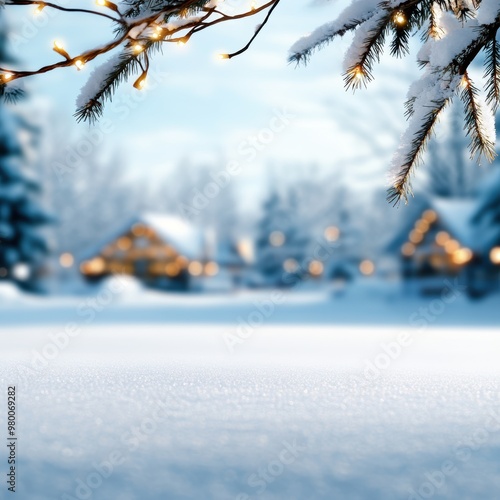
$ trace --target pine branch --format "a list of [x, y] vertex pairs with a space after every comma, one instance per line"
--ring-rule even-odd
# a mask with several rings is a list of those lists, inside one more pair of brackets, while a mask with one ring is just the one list
[[493, 161], [496, 155], [495, 148], [495, 141], [490, 138], [485, 127], [485, 118], [484, 113], [488, 111], [487, 108], [481, 106], [478, 100], [478, 90], [474, 85], [468, 74], [465, 73], [462, 80], [460, 97], [464, 105], [466, 135], [470, 137], [470, 142], [469, 147], [472, 159], [476, 158], [478, 162], [483, 155], [489, 162]]
[[[387, 201], [393, 205], [397, 205], [403, 197], [406, 203], [410, 195], [412, 195], [411, 182], [411, 178], [415, 169], [421, 160], [427, 144], [432, 134], [435, 125], [441, 112], [449, 102], [449, 98], [441, 98], [430, 103], [430, 110], [422, 117], [418, 117], [421, 123], [418, 129], [412, 136], [410, 150], [405, 154], [403, 151], [403, 160], [401, 164], [397, 158], [395, 162], [397, 170], [394, 177], [392, 185], [388, 190], [387, 195]], [[412, 118], [416, 121], [416, 117]]]
[[484, 77], [486, 80], [485, 88], [486, 94], [486, 102], [492, 106], [493, 112], [496, 112], [498, 108], [500, 99], [500, 49], [495, 35], [486, 46], [486, 55], [484, 65], [485, 69], [484, 73]]

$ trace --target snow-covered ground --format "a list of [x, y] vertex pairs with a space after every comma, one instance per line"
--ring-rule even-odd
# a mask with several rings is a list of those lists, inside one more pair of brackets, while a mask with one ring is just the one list
[[[2, 409], [5, 405], [7, 384], [17, 384], [19, 433], [18, 498], [27, 500], [64, 499], [133, 500], [196, 499], [377, 500], [439, 498], [458, 500], [497, 500], [500, 489], [500, 382], [498, 312], [488, 300], [475, 306], [460, 298], [447, 304], [442, 298], [417, 301], [340, 299], [322, 296], [291, 294], [268, 315], [262, 305], [266, 293], [243, 295], [224, 305], [224, 298], [158, 296], [156, 302], [122, 298], [97, 309], [91, 322], [77, 312], [87, 299], [4, 301], [0, 307]], [[355, 303], [360, 321], [372, 316], [378, 325], [355, 326]], [[6, 455], [4, 451], [0, 467], [5, 473]], [[483, 323], [482, 328], [467, 326], [475, 321]]]

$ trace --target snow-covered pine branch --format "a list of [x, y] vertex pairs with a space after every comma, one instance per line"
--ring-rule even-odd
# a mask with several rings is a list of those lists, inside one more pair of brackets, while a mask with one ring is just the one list
[[[380, 59], [387, 38], [392, 37], [390, 44], [390, 54], [399, 57], [408, 53], [410, 36], [421, 34], [422, 43], [417, 62], [425, 71], [423, 76], [411, 86], [407, 97], [406, 112], [409, 122], [391, 165], [391, 184], [388, 194], [388, 201], [395, 203], [411, 194], [411, 178], [442, 110], [456, 95], [462, 100], [465, 111], [465, 130], [470, 139], [471, 157], [484, 158], [491, 162], [495, 156], [495, 140], [494, 113], [498, 107], [500, 95], [500, 53], [496, 37], [500, 22], [500, 5], [498, 0], [389, 0], [378, 2], [371, 0], [355, 0], [338, 17], [335, 21], [325, 24], [291, 46], [289, 60], [297, 63], [306, 62], [314, 52], [349, 31], [354, 31], [354, 37], [344, 60], [344, 80], [347, 88], [357, 89], [373, 79], [373, 67]], [[467, 70], [482, 50], [485, 50], [486, 103], [482, 100]]]
[[[479, 159], [483, 157], [491, 161], [495, 155], [495, 131], [493, 115], [500, 101], [500, 49], [496, 38], [500, 22], [500, 5], [498, 0], [354, 0], [336, 19], [319, 27], [311, 34], [297, 41], [290, 50], [290, 61], [306, 63], [314, 52], [349, 32], [355, 32], [344, 61], [344, 79], [347, 88], [358, 89], [373, 79], [373, 71], [388, 43], [391, 56], [401, 57], [408, 54], [410, 38], [418, 34], [423, 43], [417, 57], [417, 63], [425, 72], [410, 88], [405, 109], [409, 122], [392, 163], [392, 178], [388, 199], [397, 203], [402, 197], [406, 200], [411, 192], [410, 180], [441, 112], [452, 99], [458, 96], [465, 106], [465, 129], [470, 139], [471, 155]], [[105, 17], [114, 24], [114, 35], [108, 43], [73, 56], [55, 44], [53, 48], [63, 59], [33, 71], [21, 71], [0, 67], [0, 95], [15, 97], [15, 92], [8, 90], [16, 80], [70, 66], [80, 68], [85, 64], [113, 51], [113, 57], [93, 71], [77, 102], [77, 119], [91, 121], [99, 118], [106, 100], [110, 100], [119, 84], [135, 74], [134, 88], [141, 89], [146, 81], [151, 56], [167, 43], [186, 43], [199, 32], [220, 23], [265, 14], [254, 33], [249, 35], [247, 44], [235, 52], [219, 55], [224, 59], [230, 59], [248, 50], [279, 4], [281, 0], [257, 0], [242, 4], [240, 11], [236, 12], [221, 0], [123, 0], [119, 5], [107, 0], [96, 0], [99, 8], [95, 10], [74, 8], [40, 0], [6, 0], [5, 5], [21, 5], [62, 10], [68, 14]], [[467, 71], [479, 54], [484, 51], [485, 101]]]

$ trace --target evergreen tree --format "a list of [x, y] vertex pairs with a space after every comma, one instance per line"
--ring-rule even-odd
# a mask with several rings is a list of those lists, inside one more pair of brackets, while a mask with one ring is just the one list
[[[25, 148], [20, 138], [21, 131], [33, 133], [23, 119], [12, 111], [4, 99], [0, 99], [0, 280], [11, 280], [26, 288], [34, 288], [41, 261], [47, 250], [46, 241], [39, 231], [40, 226], [48, 222], [49, 218], [37, 201], [39, 185], [28, 168]], [[1, 13], [0, 14], [0, 63], [11, 61], [7, 49], [7, 29]]]
[[268, 197], [263, 204], [263, 214], [257, 228], [257, 236], [255, 242], [256, 266], [266, 284], [273, 286], [282, 286], [295, 284], [307, 270], [305, 261], [309, 239], [298, 215], [298, 206], [296, 194], [292, 188], [285, 197], [275, 189], [272, 189]]

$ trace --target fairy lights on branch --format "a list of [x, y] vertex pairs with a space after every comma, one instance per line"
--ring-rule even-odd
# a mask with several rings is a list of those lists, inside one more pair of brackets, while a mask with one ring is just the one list
[[229, 14], [219, 10], [218, 6], [222, 1], [212, 0], [204, 2], [197, 0], [184, 0], [156, 8], [144, 8], [143, 2], [127, 0], [120, 7], [115, 3], [108, 0], [96, 0], [96, 10], [66, 7], [56, 3], [37, 0], [6, 0], [5, 6], [33, 6], [35, 15], [39, 14], [45, 9], [55, 9], [69, 14], [76, 13], [103, 18], [113, 23], [115, 30], [112, 40], [98, 47], [72, 56], [59, 40], [53, 43], [52, 50], [62, 56], [61, 60], [33, 70], [17, 70], [0, 66], [0, 85], [4, 86], [16, 80], [53, 71], [57, 69], [73, 66], [79, 70], [93, 60], [120, 48], [123, 52], [121, 61], [106, 78], [98, 94], [88, 100], [83, 113], [77, 112], [77, 119], [96, 120], [102, 111], [103, 100], [110, 97], [118, 84], [139, 69], [141, 73], [132, 85], [139, 90], [144, 89], [149, 65], [149, 56], [151, 51], [156, 50], [164, 43], [175, 43], [181, 46], [187, 44], [195, 34], [222, 22], [237, 20], [267, 12], [264, 20], [257, 28], [246, 45], [238, 51], [219, 55], [220, 59], [230, 59], [245, 52], [263, 29], [280, 0], [269, 0], [262, 3], [252, 0], [248, 2], [246, 8], [239, 13]]

